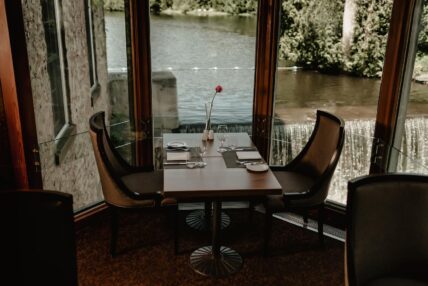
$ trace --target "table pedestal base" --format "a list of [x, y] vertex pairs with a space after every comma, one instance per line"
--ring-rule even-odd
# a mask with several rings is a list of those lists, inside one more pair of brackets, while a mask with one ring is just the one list
[[241, 256], [234, 250], [225, 246], [221, 246], [219, 255], [215, 256], [212, 251], [212, 246], [206, 246], [196, 250], [191, 254], [190, 259], [190, 264], [193, 269], [200, 274], [212, 277], [221, 277], [233, 274], [239, 271], [243, 264], [243, 260]]
[[[196, 210], [189, 213], [186, 218], [186, 222], [188, 226], [194, 229], [201, 231], [206, 231], [211, 229], [211, 224], [210, 220], [207, 220], [205, 215], [206, 211], [204, 210]], [[230, 224], [231, 220], [229, 216], [225, 212], [221, 212], [221, 220], [220, 225], [221, 229], [223, 229], [227, 228]]]

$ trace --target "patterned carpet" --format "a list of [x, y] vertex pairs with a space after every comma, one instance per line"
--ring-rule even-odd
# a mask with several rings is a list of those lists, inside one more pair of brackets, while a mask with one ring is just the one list
[[227, 212], [231, 217], [232, 223], [222, 234], [223, 244], [236, 250], [243, 256], [244, 264], [240, 272], [229, 277], [218, 279], [208, 278], [195, 273], [189, 266], [189, 254], [196, 248], [210, 244], [210, 234], [194, 231], [184, 225], [185, 212], [180, 212], [182, 224], [180, 228], [180, 254], [175, 257], [173, 249], [173, 238], [166, 214], [141, 212], [135, 213], [121, 213], [118, 250], [123, 253], [112, 259], [109, 253], [109, 243], [110, 235], [108, 219], [77, 231], [77, 248], [79, 285], [246, 285], [343, 285], [343, 243], [326, 238], [324, 249], [320, 247], [316, 233], [308, 231], [279, 220], [274, 220], [271, 244], [271, 257], [263, 258], [260, 253], [263, 230], [263, 214], [256, 213], [251, 224], [248, 219], [248, 210], [231, 210]]

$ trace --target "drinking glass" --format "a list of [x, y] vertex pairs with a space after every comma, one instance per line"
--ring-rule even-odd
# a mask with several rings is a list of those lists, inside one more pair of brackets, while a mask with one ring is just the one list
[[227, 137], [227, 126], [225, 125], [218, 125], [217, 132], [217, 137], [220, 142], [220, 145], [218, 149], [216, 150], [220, 153], [227, 151], [227, 149], [224, 145], [226, 141]]
[[208, 144], [207, 140], [201, 140], [200, 151], [201, 149], [200, 155], [202, 159], [206, 156], [207, 148], [207, 144]]

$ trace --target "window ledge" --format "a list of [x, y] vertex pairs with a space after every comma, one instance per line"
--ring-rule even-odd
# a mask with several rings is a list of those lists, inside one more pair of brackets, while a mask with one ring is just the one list
[[64, 159], [67, 152], [70, 148], [70, 146], [71, 146], [75, 136], [71, 136], [76, 133], [76, 126], [73, 124], [67, 124], [64, 128], [64, 132], [61, 132], [61, 136], [55, 140], [55, 165], [59, 166]]
[[99, 83], [97, 82], [91, 87], [90, 91], [91, 97], [91, 107], [94, 107], [94, 104], [97, 98], [100, 97], [101, 91], [101, 87]]

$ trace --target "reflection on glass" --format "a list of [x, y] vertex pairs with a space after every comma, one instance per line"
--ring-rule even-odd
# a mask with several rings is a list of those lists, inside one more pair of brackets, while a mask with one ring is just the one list
[[282, 3], [281, 26], [276, 84], [275, 115], [272, 136], [270, 164], [283, 165], [288, 163], [300, 152], [312, 133], [317, 109], [325, 110], [342, 117], [345, 121], [346, 138], [343, 151], [330, 188], [328, 199], [344, 204], [346, 203], [347, 181], [352, 178], [369, 173], [371, 147], [383, 64], [389, 21], [393, 1], [385, 1], [385, 5], [373, 5], [369, 10], [362, 1], [312, 1], [298, 2], [290, 0], [284, 0]]
[[227, 138], [227, 134], [228, 130], [226, 125], [218, 125], [217, 132], [217, 137], [220, 142], [220, 145], [217, 151], [220, 153], [227, 151], [227, 149], [225, 145]]

